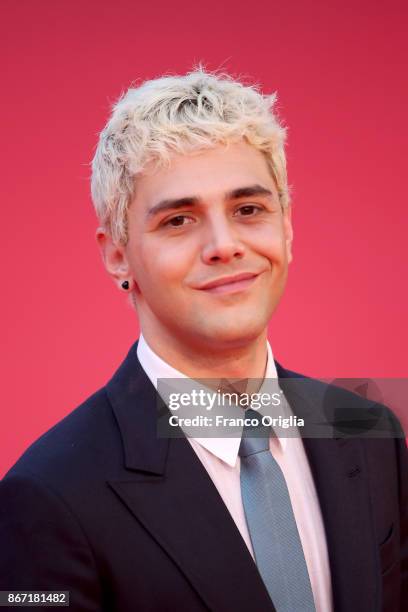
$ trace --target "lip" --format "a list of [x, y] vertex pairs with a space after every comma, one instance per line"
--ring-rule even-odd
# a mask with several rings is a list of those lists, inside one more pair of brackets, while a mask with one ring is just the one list
[[243, 273], [236, 275], [223, 277], [207, 283], [197, 288], [199, 289], [213, 293], [229, 293], [243, 290], [251, 285], [254, 280], [258, 277], [260, 273], [249, 273]]

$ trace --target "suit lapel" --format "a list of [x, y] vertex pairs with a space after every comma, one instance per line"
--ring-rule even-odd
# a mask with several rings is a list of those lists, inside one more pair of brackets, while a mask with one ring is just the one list
[[274, 612], [274, 608], [254, 562], [236, 526], [218, 492], [200, 461], [186, 439], [161, 439], [156, 437], [156, 392], [137, 360], [136, 343], [131, 349], [126, 359], [106, 388], [123, 440], [126, 470], [123, 478], [108, 481], [111, 487], [139, 521], [171, 558], [211, 610], [250, 610], [262, 612]]
[[[334, 607], [335, 612], [348, 612], [352, 610], [377, 610], [379, 582], [376, 561], [377, 555], [368, 482], [363, 446], [359, 439], [320, 439], [304, 437], [303, 442], [313, 476], [320, 504], [326, 535], [331, 573]], [[281, 386], [295, 414], [304, 419], [307, 427], [308, 416], [321, 404], [325, 386], [321, 383], [307, 379], [307, 385], [297, 384], [293, 376], [300, 380], [299, 375], [284, 370], [280, 365], [276, 363]]]

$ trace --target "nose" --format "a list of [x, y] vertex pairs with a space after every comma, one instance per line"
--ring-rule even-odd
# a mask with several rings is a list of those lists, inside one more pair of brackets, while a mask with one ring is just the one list
[[225, 218], [218, 216], [209, 223], [208, 232], [206, 239], [205, 244], [202, 250], [202, 261], [207, 264], [222, 263], [227, 263], [233, 259], [241, 259], [245, 253], [245, 248], [238, 236]]

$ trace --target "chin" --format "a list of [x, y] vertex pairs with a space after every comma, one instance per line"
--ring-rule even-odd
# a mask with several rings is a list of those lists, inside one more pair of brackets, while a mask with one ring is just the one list
[[255, 322], [253, 319], [248, 322], [231, 321], [222, 326], [218, 324], [213, 327], [202, 330], [200, 335], [206, 335], [206, 340], [214, 346], [225, 347], [238, 347], [243, 346], [257, 339], [265, 330], [267, 326], [267, 322]]

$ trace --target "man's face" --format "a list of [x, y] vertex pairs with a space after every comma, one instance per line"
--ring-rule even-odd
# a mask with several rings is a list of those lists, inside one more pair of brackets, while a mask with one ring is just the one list
[[291, 253], [292, 232], [289, 211], [282, 212], [275, 184], [263, 155], [243, 141], [226, 147], [221, 146], [193, 155], [174, 155], [169, 168], [146, 173], [137, 179], [136, 194], [128, 213], [128, 241], [124, 253], [130, 276], [136, 283], [135, 297], [142, 330], [148, 329], [150, 334], [163, 334], [193, 348], [241, 346], [265, 333], [267, 324], [279, 301], [284, 290]]

